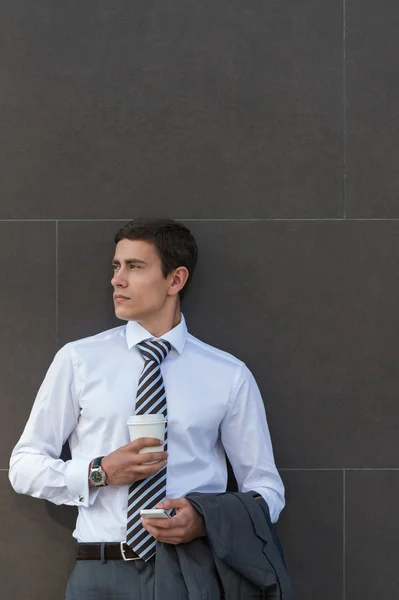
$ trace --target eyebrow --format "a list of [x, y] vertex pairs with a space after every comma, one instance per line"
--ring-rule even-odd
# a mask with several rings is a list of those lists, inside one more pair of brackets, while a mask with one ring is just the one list
[[[125, 259], [123, 262], [126, 264], [139, 264], [145, 265], [149, 264], [145, 261], [139, 259], [133, 258], [129, 259]], [[121, 264], [119, 260], [115, 259], [112, 261], [112, 265], [119, 265]]]

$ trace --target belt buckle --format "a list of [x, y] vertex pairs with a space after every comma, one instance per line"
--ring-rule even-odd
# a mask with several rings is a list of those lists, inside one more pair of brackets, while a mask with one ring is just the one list
[[122, 557], [124, 561], [140, 560], [140, 559], [139, 555], [138, 557], [127, 558], [125, 552], [124, 546], [125, 542], [121, 541], [123, 542], [120, 542], [120, 548]]

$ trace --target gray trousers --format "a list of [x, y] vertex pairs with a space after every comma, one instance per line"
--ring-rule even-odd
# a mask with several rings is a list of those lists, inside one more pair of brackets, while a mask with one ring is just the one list
[[151, 558], [147, 563], [141, 560], [126, 562], [122, 560], [110, 560], [104, 563], [99, 560], [84, 560], [78, 561], [68, 581], [66, 591], [65, 600], [152, 600], [154, 596], [154, 588], [155, 582], [154, 573], [155, 559]]

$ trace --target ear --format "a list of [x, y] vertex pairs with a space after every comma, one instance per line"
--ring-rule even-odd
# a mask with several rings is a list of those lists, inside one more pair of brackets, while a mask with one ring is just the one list
[[171, 279], [168, 294], [172, 296], [177, 295], [186, 283], [189, 277], [189, 272], [187, 268], [182, 266], [174, 270], [170, 275]]

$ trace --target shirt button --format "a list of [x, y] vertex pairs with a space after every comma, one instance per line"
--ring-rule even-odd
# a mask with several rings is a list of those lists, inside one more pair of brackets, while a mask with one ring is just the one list
[[79, 496], [79, 502], [83, 503], [84, 501], [84, 497], [83, 496]]

